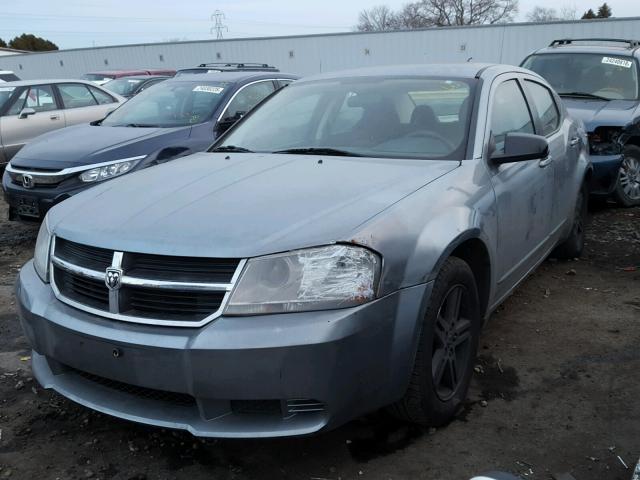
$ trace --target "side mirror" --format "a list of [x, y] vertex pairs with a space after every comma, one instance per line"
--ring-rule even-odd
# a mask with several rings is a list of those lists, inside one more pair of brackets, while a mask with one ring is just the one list
[[549, 153], [549, 145], [546, 138], [537, 135], [521, 133], [506, 133], [504, 143], [504, 153], [495, 154], [495, 141], [492, 136], [489, 147], [491, 161], [496, 164], [501, 164], [526, 161], [546, 158]]
[[28, 107], [24, 108], [23, 108], [19, 115], [20, 120], [21, 119], [25, 119], [29, 116], [36, 114], [36, 113], [35, 109]]

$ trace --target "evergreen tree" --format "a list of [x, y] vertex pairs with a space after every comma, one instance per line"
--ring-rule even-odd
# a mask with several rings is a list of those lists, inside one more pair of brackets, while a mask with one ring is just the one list
[[612, 16], [612, 11], [611, 9], [606, 2], [598, 8], [597, 17], [598, 18], [608, 18]]
[[583, 14], [582, 19], [593, 19], [597, 18], [597, 17], [594, 11], [591, 8]]

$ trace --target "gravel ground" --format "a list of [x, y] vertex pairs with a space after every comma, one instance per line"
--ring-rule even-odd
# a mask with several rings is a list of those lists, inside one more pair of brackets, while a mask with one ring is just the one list
[[[279, 479], [407, 479], [466, 480], [473, 474], [492, 469], [510, 471], [531, 479], [550, 479], [554, 473], [570, 472], [577, 480], [629, 479], [640, 454], [638, 435], [640, 424], [640, 347], [640, 209], [617, 209], [610, 206], [593, 213], [586, 254], [580, 261], [565, 262], [547, 261], [495, 312], [483, 333], [478, 360], [469, 399], [457, 419], [438, 431], [398, 424], [380, 411], [329, 433], [309, 438], [259, 441], [201, 440], [184, 433], [137, 425], [89, 411], [51, 392], [42, 390], [31, 376], [28, 345], [21, 333], [15, 312], [13, 285], [19, 266], [31, 256], [37, 228], [0, 220], [0, 479]], [[0, 218], [6, 218], [6, 206], [0, 202]]]

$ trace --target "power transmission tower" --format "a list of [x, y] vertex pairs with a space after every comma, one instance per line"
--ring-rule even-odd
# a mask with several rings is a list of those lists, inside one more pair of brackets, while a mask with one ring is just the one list
[[226, 31], [228, 32], [228, 28], [223, 22], [226, 18], [223, 12], [217, 9], [211, 16], [211, 21], [215, 22], [214, 26], [211, 28], [210, 33], [213, 35], [215, 29], [217, 39], [223, 39], [223, 32]]

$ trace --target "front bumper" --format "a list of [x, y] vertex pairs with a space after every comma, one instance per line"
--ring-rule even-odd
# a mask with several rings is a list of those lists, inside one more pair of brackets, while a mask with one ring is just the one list
[[[9, 220], [41, 221], [52, 207], [73, 195], [94, 185], [92, 184], [82, 184], [77, 182], [73, 182], [69, 185], [63, 184], [50, 188], [36, 188], [28, 189], [13, 183], [8, 173], [4, 172], [2, 179], [2, 186], [5, 200], [9, 206]], [[22, 214], [20, 208], [24, 206], [24, 199], [27, 199], [32, 207], [28, 213]], [[26, 208], [23, 212], [27, 212]]]
[[620, 169], [623, 159], [623, 154], [609, 155], [598, 155], [592, 154], [590, 158], [593, 168], [593, 173], [590, 188], [590, 193], [600, 195], [606, 195], [612, 193], [616, 186]]
[[33, 372], [40, 383], [85, 406], [115, 416], [143, 423], [187, 430], [198, 436], [223, 437], [271, 437], [309, 434], [334, 427], [358, 416], [394, 402], [404, 394], [409, 380], [425, 301], [431, 290], [431, 283], [405, 289], [360, 307], [340, 310], [246, 317], [222, 317], [200, 328], [163, 327], [131, 324], [109, 320], [74, 309], [57, 300], [49, 286], [41, 281], [30, 262], [21, 269], [16, 288], [17, 302], [22, 327], [33, 348]]

